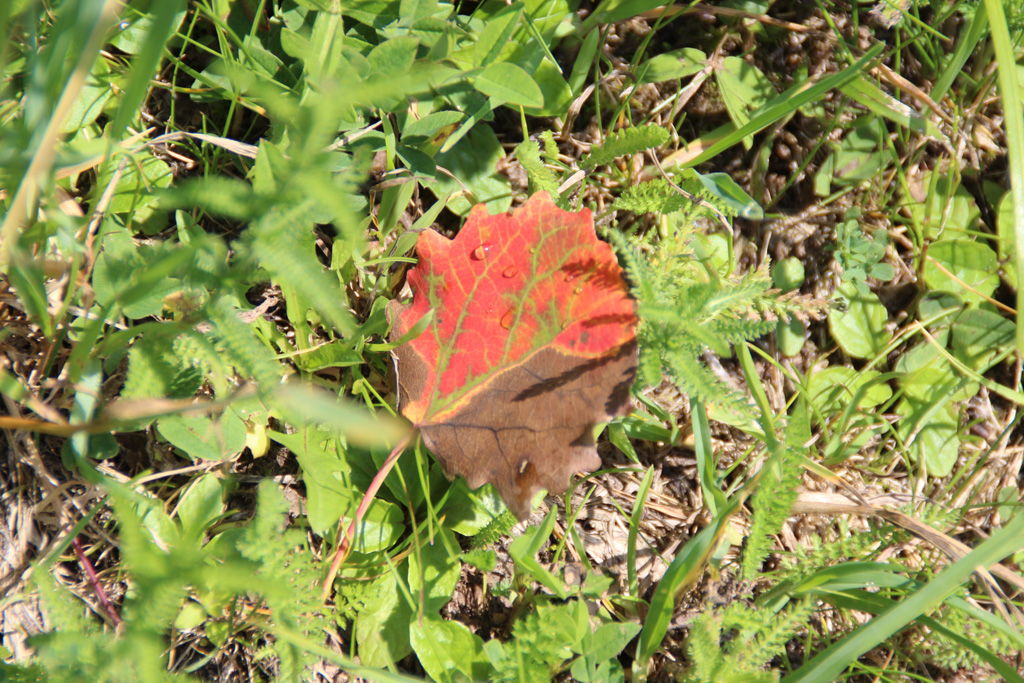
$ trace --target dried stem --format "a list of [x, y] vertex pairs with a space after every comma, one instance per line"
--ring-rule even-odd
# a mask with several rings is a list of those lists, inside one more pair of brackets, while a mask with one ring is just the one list
[[109, 600], [100, 582], [97, 574], [92, 564], [86, 556], [77, 535], [72, 541], [72, 545], [77, 558], [80, 564], [84, 569], [102, 607], [115, 628], [119, 628], [122, 621], [120, 617], [112, 604]]

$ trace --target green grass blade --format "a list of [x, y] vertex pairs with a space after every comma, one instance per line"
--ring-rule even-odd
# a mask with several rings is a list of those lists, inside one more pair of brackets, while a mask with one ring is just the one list
[[886, 92], [860, 74], [854, 80], [840, 88], [842, 92], [877, 115], [890, 120], [902, 126], [938, 141], [948, 143], [949, 141], [934, 122]]
[[933, 86], [930, 95], [935, 102], [939, 102], [948, 91], [955, 79], [961, 72], [968, 59], [975, 51], [985, 31], [987, 24], [987, 17], [984, 4], [978, 4], [972, 21], [966, 32], [961, 33], [954, 52], [948, 60], [945, 67]]
[[713, 516], [727, 504], [727, 498], [724, 492], [715, 485], [714, 478], [715, 466], [714, 455], [711, 441], [710, 426], [705, 405], [691, 399], [691, 411], [695, 441], [696, 459], [699, 480], [706, 505]]
[[643, 517], [644, 506], [652, 484], [654, 471], [652, 467], [648, 467], [638, 489], [630, 521], [627, 544], [627, 567], [629, 591], [631, 596], [639, 596], [639, 584], [636, 569], [636, 543], [639, 532], [639, 526]]
[[630, 18], [658, 7], [665, 4], [662, 0], [604, 0], [584, 22], [580, 30], [580, 35], [585, 35], [599, 25], [612, 23]]
[[175, 15], [185, 10], [184, 0], [165, 0], [152, 6], [153, 22], [143, 49], [132, 61], [130, 77], [125, 88], [112, 125], [108, 130], [113, 139], [118, 139], [124, 128], [137, 113], [138, 109], [150, 86], [150, 81], [157, 69], [163, 53], [164, 46], [176, 28]]
[[[32, 215], [32, 208], [39, 183], [49, 175], [56, 153], [58, 131], [79, 93], [84, 85], [92, 64], [110, 27], [115, 21], [120, 3], [115, 0], [95, 0], [87, 3], [70, 3], [61, 9], [61, 21], [80, 19], [75, 31], [81, 40], [80, 47], [81, 53], [55, 105], [42, 126], [42, 132], [33, 140], [35, 144], [29, 165], [22, 176], [0, 228], [0, 270], [5, 269], [18, 231], [26, 219]], [[64, 55], [55, 49], [50, 52], [51, 59], [57, 59], [55, 52], [62, 60]], [[44, 91], [49, 84], [41, 82], [40, 86]]]
[[895, 606], [859, 628], [818, 655], [795, 672], [783, 679], [782, 683], [794, 683], [839, 680], [840, 675], [852, 662], [954, 594], [978, 567], [988, 567], [1024, 547], [1024, 516], [1019, 515], [970, 553], [938, 575], [934, 580]]
[[[1014, 45], [1007, 24], [1002, 3], [998, 0], [985, 0], [984, 5], [988, 13], [992, 39], [998, 66], [998, 80], [1005, 118], [1008, 163], [1015, 230], [1015, 244], [1017, 257], [1014, 264], [1018, 283], [1024, 282], [1024, 269], [1021, 257], [1024, 253], [1024, 113], [1018, 80]], [[1021, 365], [1024, 361], [1024, 325], [1018, 317], [1017, 324], [1016, 346], [1018, 359], [1014, 389], [1021, 389]], [[1024, 306], [1024, 288], [1017, 287], [1017, 310], [1021, 311]]]
[[780, 120], [806, 104], [819, 100], [829, 90], [841, 88], [859, 76], [866, 68], [883, 50], [885, 46], [880, 43], [873, 46], [856, 62], [842, 71], [816, 83], [806, 81], [795, 86], [773, 98], [757, 111], [752, 114], [749, 122], [738, 128], [731, 124], [723, 126], [693, 142], [690, 146], [698, 145], [698, 149], [703, 148], [697, 155], [687, 159], [681, 165], [691, 167], [709, 159], [739, 142], [749, 135], [754, 134]]
[[692, 538], [676, 555], [654, 592], [649, 611], [641, 632], [637, 647], [637, 656], [634, 666], [634, 680], [644, 679], [647, 666], [652, 656], [660, 646], [669, 626], [675, 606], [675, 599], [679, 592], [692, 583], [702, 572], [708, 557], [713, 553], [728, 527], [731, 516], [735, 513], [746, 496], [736, 494], [712, 522]]

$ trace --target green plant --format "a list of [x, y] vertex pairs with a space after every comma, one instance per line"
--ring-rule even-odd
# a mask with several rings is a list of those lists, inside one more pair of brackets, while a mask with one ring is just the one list
[[866, 279], [870, 277], [884, 281], [890, 281], [894, 275], [894, 270], [890, 264], [883, 262], [887, 249], [884, 233], [877, 232], [868, 238], [859, 224], [860, 212], [857, 208], [846, 212], [845, 220], [837, 226], [835, 250], [837, 263], [842, 267], [842, 277], [844, 281], [854, 283], [860, 293], [867, 293]]
[[[1021, 275], [1021, 106], [1012, 64], [1020, 13], [996, 3], [902, 3], [887, 15], [852, 4], [683, 8], [643, 0], [601, 1], [585, 17], [569, 2], [162, 2], [0, 3], [0, 286], [0, 391], [5, 401], [4, 522], [17, 533], [18, 558], [0, 571], [0, 611], [41, 601], [50, 629], [30, 640], [32, 654], [5, 628], [4, 680], [210, 680], [232, 665], [241, 680], [302, 680], [322, 661], [367, 679], [406, 680], [399, 672], [416, 665], [432, 680], [618, 680], [675, 675], [682, 680], [803, 680], [920, 675], [921, 668], [985, 667], [1009, 681], [1021, 679], [1004, 660], [1022, 647], [1019, 633], [964, 586], [973, 569], [1007, 557], [996, 577], [1019, 587], [1021, 518], [1012, 471], [1019, 370], [1003, 361], [1021, 351], [1012, 298]], [[422, 230], [453, 234], [475, 204], [503, 213], [527, 192], [511, 178], [512, 148], [532, 192], [545, 192], [566, 211], [589, 206], [629, 272], [641, 320], [638, 410], [604, 427], [608, 440], [643, 469], [643, 476], [594, 474], [566, 493], [564, 519], [554, 512], [507, 543], [515, 521], [493, 490], [450, 481], [396, 416], [390, 351], [430, 327], [427, 321], [388, 341], [387, 300], [399, 297]], [[855, 512], [825, 512], [817, 525], [793, 526], [789, 511], [809, 509], [802, 487], [863, 495]], [[723, 607], [694, 589], [705, 578], [737, 582], [741, 599]], [[803, 325], [793, 355], [777, 359], [759, 337]], [[602, 535], [622, 559], [618, 584], [602, 573], [593, 538]], [[776, 255], [800, 259], [804, 277], [768, 280]], [[844, 278], [825, 325], [814, 325], [837, 270]], [[930, 503], [885, 510], [869, 494], [883, 493]], [[872, 669], [870, 649], [884, 647], [893, 674]], [[397, 443], [411, 446], [385, 478], [381, 471]], [[567, 556], [588, 571], [582, 585], [567, 580]], [[340, 550], [348, 553], [334, 581], [323, 582]], [[473, 621], [502, 611], [504, 627]], [[977, 546], [969, 555], [943, 533]], [[704, 613], [679, 627], [682, 609]]]

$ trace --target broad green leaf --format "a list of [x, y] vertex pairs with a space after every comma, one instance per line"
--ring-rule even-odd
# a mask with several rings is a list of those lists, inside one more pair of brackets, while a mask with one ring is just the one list
[[827, 416], [845, 409], [853, 400], [857, 399], [857, 407], [863, 409], [873, 408], [887, 401], [892, 395], [892, 391], [886, 383], [876, 381], [880, 374], [873, 371], [859, 371], [847, 366], [835, 366], [813, 373], [809, 379], [807, 387], [809, 401], [815, 405], [818, 411]]
[[661, 54], [653, 57], [641, 64], [637, 71], [640, 83], [654, 83], [683, 78], [694, 75], [703, 69], [708, 61], [705, 53], [699, 49], [687, 47]]
[[184, 537], [200, 540], [210, 525], [220, 517], [224, 511], [223, 499], [224, 493], [224, 482], [220, 477], [208, 473], [198, 478], [191, 483], [181, 498], [177, 508], [177, 517], [181, 521]]
[[[945, 407], [934, 412], [917, 424], [918, 432], [908, 447], [912, 459], [919, 463], [924, 462], [929, 476], [944, 477], [951, 473], [958, 457], [960, 442], [958, 437], [959, 419], [956, 411], [949, 407]], [[902, 402], [897, 408], [897, 413], [910, 408]]]
[[803, 284], [805, 277], [805, 269], [801, 260], [795, 257], [787, 257], [776, 262], [772, 265], [771, 272], [774, 286], [784, 292], [797, 290]]
[[[498, 213], [507, 211], [511, 205], [512, 197], [508, 179], [495, 170], [496, 163], [505, 156], [502, 146], [491, 128], [483, 124], [476, 124], [451, 150], [438, 154], [435, 158], [437, 165], [448, 170], [457, 178], [458, 182], [441, 173], [429, 186], [438, 198], [458, 192], [459, 196], [452, 196], [447, 208], [461, 216], [465, 216], [474, 205], [480, 203], [485, 204], [489, 212]], [[472, 196], [460, 196], [464, 187], [471, 192]]]
[[387, 40], [373, 48], [367, 56], [367, 60], [371, 78], [377, 78], [391, 74], [401, 74], [409, 71], [416, 57], [416, 53], [419, 46], [419, 39], [414, 36], [402, 36]]
[[544, 97], [535, 80], [521, 68], [508, 62], [498, 62], [489, 65], [474, 80], [474, 87], [484, 94], [510, 104], [520, 105], [526, 107], [539, 108], [544, 105]]
[[949, 239], [931, 243], [924, 267], [925, 280], [931, 288], [955, 293], [959, 295], [967, 302], [979, 302], [991, 296], [999, 284], [998, 269], [998, 260], [994, 251], [988, 246], [976, 241], [964, 239]]
[[592, 648], [586, 653], [599, 661], [609, 660], [618, 656], [641, 630], [641, 624], [634, 622], [622, 622], [605, 624], [596, 629], [593, 635]]
[[911, 192], [915, 194], [907, 203], [907, 208], [917, 222], [924, 229], [924, 236], [931, 239], [965, 237], [966, 231], [974, 231], [979, 228], [980, 212], [975, 199], [962, 185], [956, 184], [949, 176], [937, 175], [935, 171], [923, 173], [911, 179]]
[[306, 514], [311, 529], [321, 537], [335, 527], [342, 516], [353, 511], [358, 503], [359, 492], [354, 490], [347, 477], [350, 467], [339, 439], [332, 433], [307, 425], [291, 435], [270, 431], [268, 437], [289, 449], [295, 456], [301, 469], [306, 492]]
[[959, 412], [953, 402], [957, 400], [963, 400], [977, 391], [977, 385], [962, 381], [952, 375], [952, 368], [925, 368], [905, 378], [901, 384], [905, 395], [895, 409], [900, 418], [897, 427], [911, 458], [920, 465], [924, 464], [929, 475], [940, 477], [947, 476], [955, 465], [959, 451]]
[[246, 35], [243, 40], [242, 50], [246, 58], [247, 65], [253, 73], [268, 79], [274, 79], [283, 65], [282, 60], [272, 52], [266, 49], [258, 37], [251, 35]]
[[153, 234], [165, 228], [166, 212], [160, 209], [155, 200], [157, 196], [156, 189], [170, 187], [172, 180], [171, 169], [165, 162], [146, 152], [142, 152], [127, 160], [118, 179], [116, 172], [123, 157], [118, 157], [106, 162], [99, 167], [96, 183], [95, 197], [98, 198], [107, 188], [109, 184], [117, 180], [116, 187], [106, 211], [111, 214], [126, 214], [137, 227], [148, 234]]
[[[117, 31], [110, 40], [110, 44], [129, 55], [135, 55], [145, 52], [154, 39], [162, 46], [165, 41], [165, 37], [179, 27], [184, 18], [186, 13], [183, 9], [172, 14], [172, 18], [163, 27], [155, 24], [156, 15], [151, 13], [141, 13], [133, 9], [124, 13], [118, 26]], [[179, 2], [172, 0], [164, 4], [172, 7]]]
[[518, 2], [503, 8], [488, 18], [478, 36], [475, 49], [475, 65], [480, 66], [488, 66], [497, 60], [501, 51], [507, 47], [513, 32], [516, 28], [523, 11], [523, 4]]
[[490, 524], [506, 510], [499, 495], [493, 486], [486, 486], [475, 491], [470, 491], [464, 480], [460, 478], [451, 484], [443, 511], [445, 518], [445, 526], [455, 532], [464, 536], [474, 536]]
[[[390, 548], [400, 537], [404, 529], [403, 519], [404, 515], [402, 509], [395, 505], [378, 498], [373, 501], [361, 524], [356, 526], [353, 547], [355, 551], [365, 554]], [[349, 516], [342, 520], [343, 527], [346, 531], [352, 520]]]
[[111, 74], [108, 62], [104, 59], [97, 59], [73, 103], [71, 108], [60, 128], [60, 132], [65, 134], [72, 133], [94, 122], [103, 112], [104, 106], [114, 92], [111, 86]]
[[427, 543], [421, 542], [418, 552], [413, 552], [409, 557], [408, 571], [410, 592], [419, 600], [423, 601], [422, 608], [425, 615], [434, 616], [450, 601], [461, 572], [461, 563], [458, 555], [453, 556], [448, 553], [450, 548], [458, 552], [458, 544], [452, 531], [441, 526], [436, 533], [444, 538], [436, 536]]
[[941, 358], [900, 377], [900, 385], [905, 397], [920, 403], [932, 404], [940, 399], [949, 402], [966, 400], [975, 394], [978, 388], [976, 383], [959, 375], [955, 369]]
[[1014, 348], [1015, 325], [1012, 321], [994, 312], [984, 309], [970, 308], [961, 313], [951, 327], [952, 337], [952, 345], [955, 355], [969, 367], [982, 372], [986, 371], [991, 363], [1000, 355], [1004, 356]]
[[573, 99], [572, 92], [558, 65], [548, 59], [543, 59], [534, 66], [528, 63], [524, 65], [534, 82], [540, 90], [542, 105], [535, 107], [527, 107], [527, 113], [534, 116], [561, 116], [569, 107]]
[[[740, 57], [729, 56], [722, 59], [720, 68], [715, 69], [714, 74], [719, 86], [720, 93], [730, 117], [738, 130], [750, 122], [750, 110], [755, 110], [763, 106], [773, 97], [777, 95], [775, 88], [759, 69]], [[743, 140], [745, 146], [749, 149], [752, 143], [752, 136], [747, 135]]]
[[872, 180], [886, 161], [886, 157], [879, 149], [882, 138], [886, 133], [884, 125], [878, 118], [869, 118], [860, 125], [847, 133], [823, 164], [815, 177], [815, 191], [820, 196], [829, 195], [832, 186], [846, 187]]
[[233, 412], [225, 411], [218, 418], [199, 414], [170, 414], [157, 420], [157, 430], [163, 438], [184, 452], [186, 456], [193, 460], [220, 460], [237, 454], [244, 447], [246, 435], [244, 423]]
[[705, 174], [693, 173], [696, 177], [711, 194], [736, 211], [738, 215], [744, 219], [758, 221], [763, 219], [764, 215], [762, 207], [750, 197], [728, 173], [720, 172]]
[[493, 669], [484, 651], [483, 640], [459, 622], [441, 618], [435, 615], [428, 615], [421, 619], [412, 619], [410, 623], [410, 641], [420, 663], [431, 680], [440, 683], [458, 683], [462, 681], [482, 681], [491, 679]]
[[422, 144], [429, 138], [448, 126], [457, 124], [466, 117], [460, 112], [446, 110], [432, 113], [418, 120], [410, 118], [407, 122], [402, 132], [402, 141], [406, 144], [413, 145]]
[[517, 566], [561, 599], [566, 599], [570, 595], [564, 583], [541, 565], [536, 556], [552, 532], [555, 522], [555, 512], [551, 511], [539, 526], [528, 529], [510, 544], [508, 552]]
[[1000, 271], [1003, 276], [1012, 287], [1017, 288], [1017, 269], [1014, 265], [1016, 256], [1014, 218], [1014, 209], [1012, 195], [1008, 190], [999, 201], [996, 216], [998, 240], [998, 251], [1000, 263], [1004, 265]]
[[187, 631], [196, 628], [204, 623], [207, 618], [206, 610], [197, 602], [190, 600], [183, 605], [174, 622], [174, 627], [180, 631]]
[[842, 283], [835, 295], [846, 301], [845, 310], [833, 309], [829, 312], [828, 318], [829, 328], [833, 337], [839, 345], [848, 355], [858, 358], [868, 358], [880, 352], [890, 339], [885, 327], [889, 314], [873, 292], [861, 293], [853, 283]]
[[382, 668], [393, 666], [406, 657], [412, 650], [409, 640], [410, 624], [414, 618], [413, 612], [398, 587], [394, 572], [385, 568], [384, 574], [373, 581], [373, 586], [365, 596], [365, 608], [358, 613], [354, 622], [353, 633], [361, 663], [366, 666]]
[[776, 338], [779, 351], [783, 356], [790, 357], [797, 355], [803, 347], [806, 341], [806, 326], [799, 320], [794, 318], [786, 322], [780, 322], [776, 329]]
[[602, 37], [600, 32], [591, 32], [584, 38], [571, 72], [566, 83], [570, 86], [571, 96], [578, 97], [586, 86], [587, 79], [599, 49]]

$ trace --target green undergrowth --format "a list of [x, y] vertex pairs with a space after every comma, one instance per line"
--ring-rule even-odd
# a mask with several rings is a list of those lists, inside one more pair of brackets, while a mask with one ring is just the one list
[[[8, 443], [4, 500], [41, 510], [36, 538], [56, 539], [4, 565], [0, 611], [38, 607], [46, 627], [4, 642], [0, 678], [25, 681], [222, 680], [308, 680], [334, 666], [366, 680], [789, 681], [951, 679], [964, 670], [1020, 682], [1020, 579], [1024, 550], [1019, 474], [1006, 450], [1019, 444], [1021, 336], [1015, 314], [1024, 209], [1021, 112], [1020, 83], [1004, 65], [1019, 59], [1021, 8], [995, 2], [820, 4], [798, 16], [829, 51], [819, 64], [798, 50], [788, 73], [769, 68], [793, 33], [765, 1], [704, 10], [702, 22], [653, 2], [606, 0], [583, 12], [569, 0], [451, 4], [437, 1], [22, 2], [0, 6], [0, 160], [1, 383]], [[628, 535], [618, 576], [589, 556], [580, 525], [597, 488], [589, 477], [538, 522], [520, 531], [494, 492], [449, 481], [420, 443], [410, 447], [367, 509], [325, 602], [320, 593], [340, 541], [373, 477], [409, 428], [397, 417], [385, 305], [399, 296], [421, 230], [454, 231], [475, 203], [500, 213], [531, 192], [547, 192], [564, 209], [590, 208], [625, 269], [639, 312], [640, 365], [633, 412], [604, 429], [641, 483], [615, 513]], [[655, 452], [683, 450], [696, 464], [696, 512], [694, 526], [660, 539], [650, 521], [667, 497]], [[800, 496], [810, 487], [842, 499], [859, 510], [828, 508]], [[659, 572], [642, 577], [640, 554], [661, 560]], [[795, 525], [797, 504], [827, 521]], [[620, 22], [648, 12], [640, 34]], [[809, 225], [817, 238], [800, 247], [795, 235]], [[678, 390], [688, 398], [684, 408], [662, 398]], [[908, 77], [941, 111], [903, 86]], [[999, 561], [995, 579], [971, 573]], [[700, 84], [701, 106], [686, 93]]]

